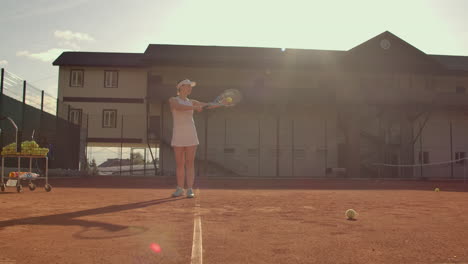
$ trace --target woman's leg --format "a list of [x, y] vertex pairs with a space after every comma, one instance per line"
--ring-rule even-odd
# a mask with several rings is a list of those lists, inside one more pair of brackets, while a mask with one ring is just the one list
[[182, 188], [183, 190], [185, 183], [185, 147], [174, 147], [175, 158], [176, 162], [176, 171], [177, 183], [178, 187]]
[[187, 182], [187, 188], [191, 189], [193, 187], [195, 170], [194, 169], [194, 162], [196, 153], [197, 145], [194, 146], [186, 147], [186, 152], [185, 163]]

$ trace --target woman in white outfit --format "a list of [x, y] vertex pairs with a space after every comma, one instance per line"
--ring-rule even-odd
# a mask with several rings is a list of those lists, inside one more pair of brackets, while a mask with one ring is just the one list
[[176, 86], [178, 96], [170, 98], [170, 106], [173, 118], [173, 132], [171, 144], [174, 150], [176, 163], [177, 190], [172, 195], [176, 197], [184, 195], [185, 176], [187, 180], [186, 183], [188, 189], [186, 194], [188, 198], [193, 198], [194, 194], [192, 189], [194, 181], [194, 161], [197, 147], [199, 143], [193, 117], [193, 110], [201, 112], [203, 107], [208, 104], [189, 99], [188, 97], [196, 83], [186, 79], [183, 80], [178, 82]]

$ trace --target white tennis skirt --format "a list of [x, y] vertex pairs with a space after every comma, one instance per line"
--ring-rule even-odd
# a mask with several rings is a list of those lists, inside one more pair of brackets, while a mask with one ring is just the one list
[[185, 147], [190, 146], [199, 145], [199, 141], [198, 139], [197, 132], [194, 126], [188, 126], [183, 129], [174, 129], [173, 132], [171, 145], [174, 147]]

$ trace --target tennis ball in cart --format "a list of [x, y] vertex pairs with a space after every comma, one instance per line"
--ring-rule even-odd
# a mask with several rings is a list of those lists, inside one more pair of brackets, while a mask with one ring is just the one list
[[357, 214], [357, 212], [353, 209], [349, 209], [345, 212], [345, 216], [349, 219], [355, 219], [355, 218]]
[[231, 97], [227, 97], [226, 100], [227, 103], [232, 103], [233, 99]]

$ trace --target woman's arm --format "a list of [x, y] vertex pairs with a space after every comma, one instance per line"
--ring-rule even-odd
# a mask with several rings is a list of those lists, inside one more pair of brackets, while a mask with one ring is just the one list
[[194, 100], [192, 99], [191, 101], [194, 106], [197, 106], [204, 107], [208, 105], [208, 103], [200, 102], [196, 100]]
[[200, 105], [203, 109], [203, 107], [208, 106], [208, 107], [205, 108], [207, 109], [211, 109], [221, 107], [221, 105], [210, 105], [210, 103], [206, 103], [197, 101], [196, 100], [192, 100], [194, 106], [195, 105]]
[[197, 111], [201, 110], [201, 106], [196, 106], [198, 105], [193, 104], [193, 106], [189, 106], [185, 105], [179, 103], [177, 99], [173, 97], [174, 98], [170, 98], [169, 101], [171, 109], [175, 110], [184, 111], [197, 110]]

